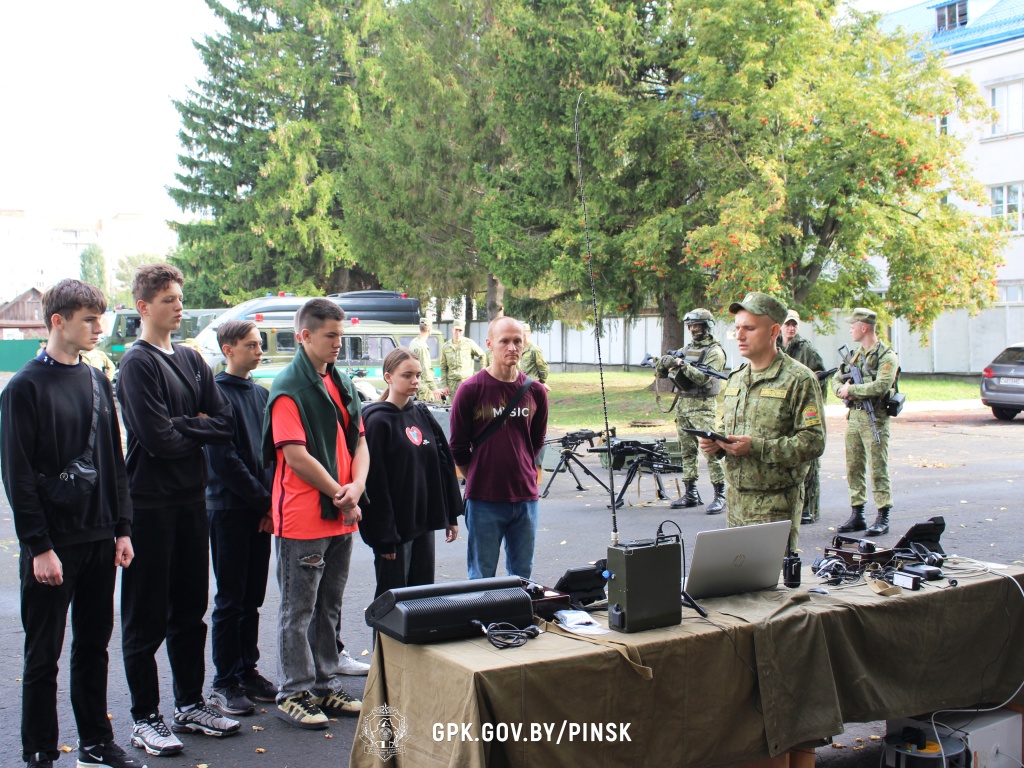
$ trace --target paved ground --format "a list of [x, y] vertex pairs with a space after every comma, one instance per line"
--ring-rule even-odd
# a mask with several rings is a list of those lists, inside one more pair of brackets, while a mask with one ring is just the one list
[[[1024, 417], [1008, 423], [995, 421], [989, 411], [963, 403], [938, 412], [917, 407], [902, 414], [892, 431], [892, 476], [896, 502], [892, 518], [893, 534], [881, 540], [891, 543], [912, 524], [941, 513], [948, 526], [942, 542], [947, 551], [1003, 562], [1024, 562], [1024, 535], [1020, 529], [1021, 487], [1024, 482]], [[185, 735], [186, 753], [175, 758], [148, 758], [148, 764], [170, 768], [275, 766], [345, 766], [355, 731], [354, 718], [332, 724], [329, 732], [306, 732], [291, 728], [265, 712], [244, 719], [242, 734], [223, 740]], [[538, 540], [535, 579], [551, 585], [565, 569], [603, 557], [610, 527], [605, 495], [593, 490], [578, 492], [570, 476], [560, 475], [553, 484], [551, 496], [541, 502], [542, 522]], [[0, 504], [0, 678], [4, 694], [0, 699], [0, 748], [4, 765], [15, 765], [20, 749], [20, 680], [23, 639], [18, 608], [18, 549], [6, 497]], [[831, 540], [834, 526], [848, 515], [842, 440], [844, 422], [830, 407], [828, 425], [831, 438], [823, 462], [823, 519], [801, 533], [805, 564]], [[652, 536], [660, 521], [671, 518], [680, 524], [689, 549], [697, 531], [724, 526], [724, 518], [670, 510], [666, 501], [626, 507], [617, 516], [622, 540]], [[346, 642], [356, 658], [369, 649], [370, 632], [362, 620], [362, 609], [373, 596], [372, 555], [360, 542], [356, 548], [343, 614]], [[843, 748], [819, 748], [816, 763], [839, 768], [878, 766], [882, 747], [869, 736], [883, 734], [883, 723], [855, 725], [835, 739]], [[121, 664], [119, 631], [116, 627], [111, 649], [109, 707], [118, 740], [127, 745], [130, 730], [129, 701]], [[278, 607], [277, 587], [271, 577], [261, 633], [265, 672], [273, 678], [275, 651], [274, 625]], [[465, 542], [438, 546], [438, 581], [465, 578]], [[68, 641], [62, 665], [60, 713], [63, 743], [74, 747], [76, 737], [66, 692]], [[161, 688], [165, 713], [172, 707], [165, 657], [161, 652]], [[643, 479], [641, 502], [654, 498], [651, 482]], [[365, 678], [352, 678], [351, 692], [358, 694]], [[710, 498], [710, 483], [701, 481], [701, 493]], [[74, 765], [74, 755], [67, 755], [59, 764]], [[637, 504], [635, 487], [627, 498]]]

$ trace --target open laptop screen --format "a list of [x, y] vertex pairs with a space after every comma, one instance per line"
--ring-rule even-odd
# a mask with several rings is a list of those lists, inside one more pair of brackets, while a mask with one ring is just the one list
[[772, 588], [778, 586], [787, 543], [792, 524], [790, 520], [701, 532], [697, 534], [691, 563], [685, 585], [686, 592], [695, 599], [726, 596]]

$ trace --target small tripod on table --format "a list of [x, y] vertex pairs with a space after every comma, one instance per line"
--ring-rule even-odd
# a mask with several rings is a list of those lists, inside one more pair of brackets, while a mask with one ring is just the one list
[[[590, 452], [609, 452], [614, 467], [617, 462], [621, 466], [626, 455], [633, 455], [620, 491], [614, 502], [614, 508], [623, 506], [623, 500], [629, 486], [638, 476], [642, 469], [647, 469], [654, 477], [657, 487], [657, 498], [664, 500], [669, 498], [665, 490], [661, 472], [682, 472], [682, 467], [669, 462], [664, 438], [648, 443], [635, 440], [624, 440], [612, 441], [608, 447], [590, 448]], [[621, 458], [616, 462], [616, 456]]]
[[[594, 439], [602, 437], [606, 432], [595, 432], [591, 430], [582, 430], [571, 432], [560, 438], [555, 438], [545, 441], [546, 445], [560, 445], [560, 459], [540, 496], [545, 499], [553, 482], [560, 472], [567, 471], [571, 474], [576, 482], [577, 490], [588, 490], [582, 484], [573, 467], [573, 463], [586, 474], [592, 478], [607, 491], [611, 489], [597, 475], [582, 463], [576, 450], [582, 443], [587, 442], [592, 446]], [[614, 427], [608, 431], [614, 437]]]

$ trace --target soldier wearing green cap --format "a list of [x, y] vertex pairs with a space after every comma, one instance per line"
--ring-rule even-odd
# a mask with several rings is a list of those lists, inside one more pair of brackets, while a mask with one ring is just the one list
[[455, 393], [462, 381], [473, 375], [474, 371], [474, 360], [484, 360], [484, 352], [473, 340], [464, 337], [465, 322], [457, 319], [453, 324], [452, 338], [443, 345], [440, 354], [441, 379], [442, 393], [449, 398], [449, 402], [453, 401]]
[[[551, 387], [545, 383], [549, 373], [549, 367], [539, 346], [531, 341], [531, 326], [527, 323], [523, 323], [524, 334], [526, 343], [518, 368], [528, 376], [538, 381], [544, 386], [545, 390], [550, 391]], [[488, 350], [488, 365], [490, 356], [490, 350]]]
[[419, 388], [416, 395], [416, 399], [422, 401], [432, 401], [438, 399], [440, 395], [435, 384], [435, 378], [429, 345], [431, 326], [430, 319], [421, 316], [419, 324], [419, 335], [410, 342], [408, 347], [410, 351], [414, 353], [421, 364], [422, 372]]
[[[699, 308], [685, 314], [683, 324], [690, 333], [691, 341], [682, 351], [683, 357], [665, 355], [656, 363], [655, 374], [662, 378], [670, 378], [678, 390], [675, 409], [677, 434], [680, 446], [682, 471], [685, 491], [682, 497], [671, 502], [672, 508], [690, 508], [703, 503], [696, 486], [699, 471], [697, 438], [683, 429], [712, 429], [715, 421], [715, 400], [721, 389], [722, 381], [696, 369], [693, 364], [702, 364], [721, 373], [726, 365], [726, 352], [712, 334], [714, 317], [708, 310]], [[708, 514], [720, 514], [726, 508], [725, 479], [721, 453], [706, 454], [709, 474], [714, 490], [714, 497], [704, 510]]]
[[701, 438], [700, 447], [707, 452], [724, 452], [729, 527], [773, 521], [791, 520], [790, 548], [797, 548], [802, 507], [803, 485], [810, 461], [821, 456], [825, 446], [825, 427], [820, 389], [816, 378], [810, 370], [778, 350], [776, 341], [786, 317], [786, 307], [776, 299], [763, 293], [753, 292], [729, 307], [735, 317], [735, 330], [740, 353], [747, 361], [732, 372], [723, 392], [715, 430], [731, 439], [729, 443]]
[[[845, 363], [832, 379], [832, 389], [849, 407], [845, 440], [848, 484], [850, 488], [851, 517], [835, 529], [841, 533], [865, 530], [867, 536], [888, 534], [892, 497], [888, 466], [889, 418], [885, 405], [886, 398], [894, 386], [899, 369], [898, 357], [891, 347], [876, 337], [877, 313], [865, 308], [856, 308], [848, 319], [853, 340], [860, 343], [850, 362], [861, 369], [865, 383], [857, 385], [842, 377], [850, 372]], [[872, 485], [872, 494], [878, 510], [875, 522], [867, 527], [863, 511], [867, 500], [867, 476], [869, 462]], [[869, 401], [874, 405], [875, 423], [879, 438], [877, 443], [864, 404]]]
[[[794, 359], [808, 367], [813, 372], [825, 371], [822, 358], [808, 341], [799, 335], [800, 316], [795, 310], [789, 309], [781, 331], [781, 350]], [[810, 463], [808, 474], [804, 484], [804, 502], [801, 524], [816, 523], [820, 515], [820, 459], [815, 459]], [[827, 382], [820, 382], [823, 403], [825, 402], [827, 391]]]

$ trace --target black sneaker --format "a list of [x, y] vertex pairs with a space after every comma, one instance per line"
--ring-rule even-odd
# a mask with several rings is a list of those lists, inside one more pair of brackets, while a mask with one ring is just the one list
[[122, 748], [114, 742], [110, 741], [91, 748], [84, 748], [79, 744], [77, 764], [78, 768], [147, 768], [141, 761], [128, 756]]
[[251, 715], [255, 709], [254, 703], [249, 699], [238, 685], [233, 684], [223, 688], [213, 688], [207, 699], [207, 704], [216, 708], [228, 715]]
[[26, 763], [27, 768], [53, 768], [53, 760], [40, 751], [31, 755], [28, 759]]
[[224, 716], [211, 708], [205, 702], [201, 702], [187, 710], [176, 708], [170, 729], [176, 732], [198, 732], [209, 736], [220, 737], [236, 733], [240, 728], [240, 722]]
[[278, 687], [256, 671], [254, 669], [252, 673], [244, 678], [241, 684], [241, 690], [252, 702], [259, 702], [272, 703], [276, 701]]

